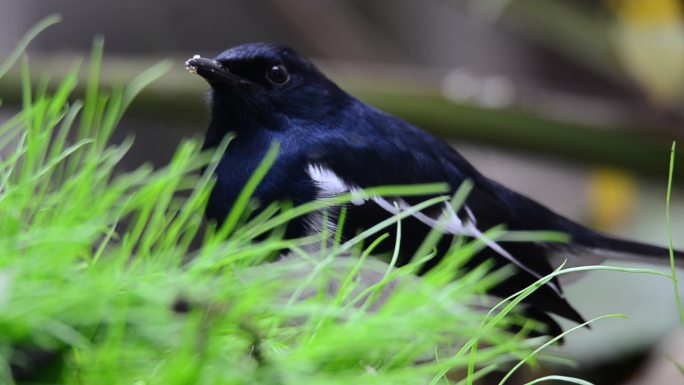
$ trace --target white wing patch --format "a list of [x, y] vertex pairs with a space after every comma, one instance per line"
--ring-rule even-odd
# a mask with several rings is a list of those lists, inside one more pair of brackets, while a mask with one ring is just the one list
[[[445, 233], [460, 236], [466, 236], [478, 239], [488, 247], [524, 271], [539, 279], [543, 278], [540, 274], [527, 267], [497, 243], [489, 238], [477, 228], [475, 215], [469, 207], [464, 207], [467, 217], [465, 221], [458, 216], [452, 206], [447, 201], [444, 205], [441, 215], [436, 219], [420, 211], [411, 216], [428, 226], [439, 229]], [[321, 199], [347, 193], [353, 193], [360, 190], [358, 187], [349, 185], [345, 182], [331, 170], [319, 165], [309, 164], [307, 172], [319, 189], [317, 196]], [[391, 202], [384, 198], [375, 196], [364, 199], [360, 193], [357, 198], [352, 198], [352, 203], [356, 205], [364, 204], [369, 199], [391, 214], [395, 215], [411, 207], [407, 202], [400, 198], [393, 198]], [[564, 297], [561, 291], [552, 281], [548, 284], [560, 297]]]
[[[327, 198], [347, 193], [359, 192], [359, 189], [353, 186], [348, 185], [330, 169], [314, 164], [309, 164], [307, 172], [315, 183], [319, 190], [317, 196], [319, 198]], [[364, 204], [366, 200], [359, 196], [357, 197], [353, 197], [351, 202], [356, 205]]]
[[318, 197], [331, 197], [349, 192], [352, 189], [334, 173], [329, 169], [313, 164], [309, 164], [307, 172], [319, 189]]

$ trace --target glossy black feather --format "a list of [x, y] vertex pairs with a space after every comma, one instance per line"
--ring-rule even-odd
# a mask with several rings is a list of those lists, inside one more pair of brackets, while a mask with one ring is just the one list
[[[454, 192], [466, 179], [475, 183], [466, 205], [476, 219], [477, 227], [483, 231], [501, 224], [512, 230], [556, 230], [569, 233], [574, 242], [563, 249], [553, 245], [534, 243], [509, 243], [500, 245], [530, 271], [517, 269], [514, 275], [493, 290], [493, 294], [507, 296], [524, 288], [553, 270], [549, 257], [551, 252], [602, 249], [625, 253], [667, 256], [666, 250], [658, 247], [614, 239], [597, 233], [558, 215], [539, 204], [483, 176], [452, 147], [404, 121], [375, 109], [348, 95], [323, 75], [308, 61], [287, 48], [266, 44], [249, 44], [225, 51], [214, 59], [217, 66], [226, 70], [221, 79], [208, 70], [203, 75], [211, 84], [211, 122], [206, 134], [205, 148], [215, 147], [228, 132], [236, 135], [217, 168], [217, 182], [207, 209], [207, 216], [220, 222], [226, 217], [240, 191], [273, 142], [279, 142], [281, 150], [275, 163], [253, 197], [263, 205], [285, 200], [300, 204], [314, 200], [321, 192], [308, 170], [312, 164], [332, 172], [347, 185], [361, 188], [384, 185], [447, 182]], [[539, 311], [550, 312], [580, 323], [584, 320], [564, 298], [558, 281], [554, 280], [551, 286], [544, 286], [526, 300], [532, 314], [549, 325], [550, 332], [560, 330], [553, 320]], [[392, 214], [375, 203], [370, 201], [360, 205], [350, 205], [344, 236], [351, 236]], [[400, 264], [406, 263], [431, 228], [424, 223], [412, 218], [404, 221]], [[510, 261], [492, 249], [486, 249], [473, 260], [472, 265], [491, 259], [497, 268], [509, 265]], [[271, 83], [265, 74], [273, 65], [283, 65], [289, 72], [289, 81], [283, 85]], [[288, 236], [304, 236], [309, 226], [303, 219], [290, 224]], [[452, 240], [446, 236], [439, 246], [444, 253]], [[425, 270], [439, 262], [437, 258], [427, 264]], [[201, 62], [188, 61], [189, 65], [201, 66]], [[388, 241], [383, 244], [390, 248], [394, 242]], [[458, 216], [465, 218], [467, 213], [461, 212]]]

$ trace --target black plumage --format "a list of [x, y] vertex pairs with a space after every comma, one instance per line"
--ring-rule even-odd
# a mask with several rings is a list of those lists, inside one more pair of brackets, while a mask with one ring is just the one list
[[[565, 232], [571, 236], [571, 244], [519, 243], [496, 243], [482, 251], [471, 264], [492, 260], [496, 268], [514, 264], [516, 273], [492, 290], [494, 295], [507, 296], [524, 288], [553, 271], [551, 256], [557, 254], [569, 259], [579, 254], [595, 255], [598, 264], [604, 256], [623, 255], [643, 256], [667, 261], [668, 251], [659, 247], [618, 239], [598, 233], [562, 217], [532, 200], [482, 175], [452, 147], [406, 122], [367, 105], [346, 93], [321, 73], [312, 63], [288, 48], [262, 43], [244, 45], [225, 51], [212, 60], [195, 56], [186, 62], [187, 68], [210, 82], [211, 120], [204, 143], [205, 148], [216, 147], [229, 132], [235, 135], [216, 169], [217, 181], [207, 209], [207, 217], [219, 222], [225, 219], [242, 188], [273, 142], [280, 142], [280, 151], [274, 164], [253, 196], [262, 206], [277, 201], [289, 201], [297, 205], [322, 197], [356, 189], [376, 186], [433, 183], [447, 183], [453, 192], [468, 179], [475, 185], [462, 209], [451, 217], [440, 246], [442, 254], [453, 237], [459, 235], [483, 239], [481, 233], [503, 223], [509, 230], [551, 230]], [[414, 204], [416, 199], [398, 197], [394, 199], [369, 199], [360, 204], [348, 204], [348, 217], [343, 234], [348, 237], [388, 217], [398, 207]], [[549, 330], [560, 330], [553, 320], [540, 311], [551, 313], [579, 322], [583, 321], [581, 316], [566, 300], [556, 279], [525, 300], [530, 314], [544, 314], [537, 318], [550, 325]], [[442, 212], [438, 209], [424, 212], [402, 222], [403, 232], [399, 264], [406, 264]], [[315, 226], [309, 217], [289, 224], [287, 235], [291, 237], [305, 236]], [[439, 255], [424, 268], [428, 269], [439, 261]], [[382, 244], [392, 249], [394, 242], [390, 239]]]

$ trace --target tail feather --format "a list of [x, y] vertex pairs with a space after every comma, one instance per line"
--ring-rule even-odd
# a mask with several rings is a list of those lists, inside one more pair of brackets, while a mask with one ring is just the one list
[[[573, 239], [573, 243], [579, 246], [587, 248], [591, 253], [603, 258], [610, 259], [630, 260], [635, 261], [665, 265], [670, 265], [670, 250], [667, 248], [634, 241], [630, 241], [595, 233], [588, 236], [578, 237], [577, 239]], [[673, 250], [675, 261], [680, 267], [684, 267], [684, 252], [679, 250]]]
[[[650, 263], [669, 264], [669, 252], [668, 248], [620, 239], [594, 231], [556, 213], [523, 195], [508, 189], [496, 181], [488, 180], [490, 184], [494, 186], [499, 197], [508, 207], [516, 218], [521, 218], [525, 220], [524, 224], [527, 229], [554, 230], [567, 233], [572, 237], [572, 244], [570, 250], [566, 249], [560, 252], [567, 252], [585, 254], [592, 257], [595, 263], [600, 263], [602, 258], [612, 258], [638, 260]], [[675, 259], [684, 267], [684, 252], [680, 250], [674, 250]]]
[[[554, 268], [563, 264], [567, 268], [602, 264], [606, 259], [645, 263], [655, 265], [670, 266], [670, 252], [668, 248], [637, 242], [629, 241], [594, 233], [592, 237], [574, 238], [572, 244], [555, 250], [548, 254], [549, 260]], [[585, 273], [577, 273], [569, 275], [563, 275], [558, 278], [562, 285], [571, 284], [582, 278]], [[677, 250], [673, 250], [675, 258], [675, 267], [684, 268], [684, 252]]]

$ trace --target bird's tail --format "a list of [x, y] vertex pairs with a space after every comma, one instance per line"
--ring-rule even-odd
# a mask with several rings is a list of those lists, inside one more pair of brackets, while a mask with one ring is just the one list
[[[670, 249], [643, 243], [625, 240], [593, 232], [591, 237], [574, 237], [571, 245], [566, 248], [560, 248], [548, 255], [553, 266], [559, 266], [563, 263], [566, 268], [597, 265], [609, 260], [636, 262], [662, 266], [670, 266]], [[562, 284], [570, 284], [582, 278], [585, 273], [576, 273], [569, 275], [564, 275], [559, 278]], [[684, 252], [677, 250], [673, 250], [676, 268], [684, 268]]]
[[[553, 230], [567, 233], [572, 239], [567, 248], [560, 247], [557, 253], [552, 253], [553, 259], [567, 260], [569, 266], [591, 265], [600, 263], [605, 259], [613, 259], [637, 261], [665, 265], [670, 263], [670, 252], [668, 248], [656, 246], [644, 243], [625, 240], [597, 232], [557, 214], [536, 202], [518, 193], [507, 189], [496, 182], [489, 180], [491, 184], [501, 187], [497, 190], [502, 199], [517, 217], [528, 219], [526, 224], [529, 229]], [[684, 268], [684, 251], [674, 250], [675, 262], [677, 266]]]
[[[635, 261], [663, 265], [670, 265], [670, 250], [667, 248], [644, 243], [625, 240], [592, 232], [593, 234], [586, 236], [581, 236], [573, 240], [575, 244], [581, 246], [585, 252], [590, 253], [602, 258]], [[673, 250], [676, 266], [684, 268], [684, 252], [679, 250]]]

